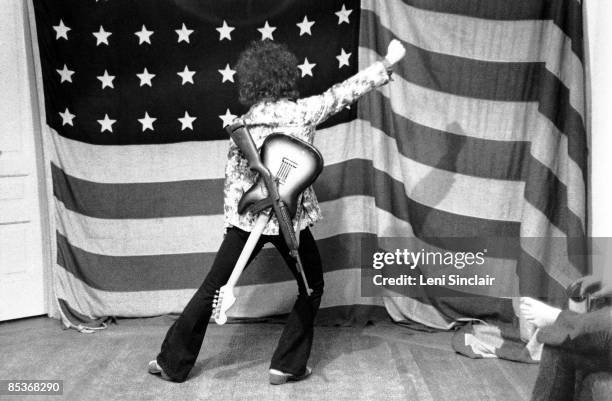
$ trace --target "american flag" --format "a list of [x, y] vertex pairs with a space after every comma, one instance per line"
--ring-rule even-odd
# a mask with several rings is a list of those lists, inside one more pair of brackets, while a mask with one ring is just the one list
[[[443, 237], [581, 238], [585, 236], [587, 155], [585, 127], [584, 59], [581, 4], [576, 0], [472, 0], [252, 1], [240, 0], [224, 1], [47, 1], [34, 1], [48, 130], [45, 134], [54, 188], [57, 263], [54, 273], [56, 295], [74, 310], [88, 316], [143, 316], [180, 311], [207, 272], [222, 237], [222, 190], [227, 138], [222, 125], [246, 110], [237, 103], [233, 66], [240, 52], [250, 41], [264, 39], [285, 42], [300, 60], [300, 89], [303, 96], [318, 93], [380, 59], [392, 37], [402, 40], [408, 53], [396, 69], [394, 80], [320, 127], [314, 143], [323, 153], [327, 166], [315, 186], [326, 219], [313, 229], [323, 257], [326, 285], [321, 317], [335, 323], [370, 319], [380, 309], [396, 320], [410, 319], [438, 328], [449, 328], [460, 318], [493, 316], [509, 322], [514, 318], [509, 301], [485, 291], [476, 299], [372, 298], [360, 297], [361, 240], [390, 236]], [[500, 260], [490, 273], [518, 291], [520, 273], [523, 291], [555, 296], [586, 268], [583, 263], [568, 256], [566, 240], [523, 244], [523, 252], [517, 260]], [[275, 251], [265, 249], [241, 280], [234, 316], [255, 317], [288, 312], [296, 288]]]

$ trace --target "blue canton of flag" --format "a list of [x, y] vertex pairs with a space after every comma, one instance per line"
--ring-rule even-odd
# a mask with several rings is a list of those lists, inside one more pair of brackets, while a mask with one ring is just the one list
[[[356, 72], [359, 19], [358, 1], [330, 1], [296, 0], [288, 2], [260, 1], [256, 3], [245, 1], [155, 1], [95, 1], [69, 0], [65, 1], [36, 1], [35, 6], [44, 80], [48, 124], [62, 136], [94, 144], [132, 144], [224, 139], [228, 136], [222, 129], [233, 117], [247, 111], [237, 100], [236, 79], [233, 67], [241, 50], [254, 40], [272, 40], [286, 43], [297, 56], [302, 79], [299, 84], [301, 95], [316, 94]], [[355, 112], [348, 110], [325, 124], [329, 126], [353, 117]]]

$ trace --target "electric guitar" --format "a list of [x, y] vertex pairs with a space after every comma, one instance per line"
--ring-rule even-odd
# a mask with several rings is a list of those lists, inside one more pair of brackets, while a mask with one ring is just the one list
[[323, 168], [323, 157], [315, 147], [304, 141], [284, 134], [274, 133], [266, 137], [261, 148], [261, 158], [245, 124], [240, 123], [227, 127], [230, 134], [247, 159], [250, 168], [260, 174], [257, 180], [241, 199], [238, 206], [239, 214], [249, 210], [259, 215], [227, 283], [218, 290], [213, 301], [213, 316], [217, 324], [222, 325], [227, 321], [226, 313], [235, 301], [234, 288], [271, 216], [272, 209], [277, 216], [280, 229], [286, 240], [293, 256], [297, 259], [297, 266], [307, 290], [308, 286], [297, 251], [297, 241], [291, 221], [297, 210], [299, 195], [316, 180]]

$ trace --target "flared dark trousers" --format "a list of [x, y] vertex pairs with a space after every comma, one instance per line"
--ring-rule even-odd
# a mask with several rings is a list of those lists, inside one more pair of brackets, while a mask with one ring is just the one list
[[[182, 382], [186, 379], [196, 360], [201, 348], [212, 312], [212, 303], [216, 291], [227, 282], [250, 233], [233, 227], [228, 229], [210, 271], [179, 317], [169, 329], [163, 342], [157, 361], [166, 374], [174, 381]], [[303, 290], [298, 292], [298, 297], [288, 318], [271, 361], [270, 368], [296, 375], [304, 374], [310, 353], [313, 340], [313, 323], [320, 305], [324, 284], [321, 260], [316, 243], [309, 229], [300, 232], [299, 252], [309, 286], [314, 291], [309, 295]], [[257, 244], [249, 262], [250, 263], [266, 243], [270, 242], [277, 248], [296, 279], [302, 281], [297, 271], [295, 260], [289, 255], [289, 250], [282, 237], [262, 235]]]

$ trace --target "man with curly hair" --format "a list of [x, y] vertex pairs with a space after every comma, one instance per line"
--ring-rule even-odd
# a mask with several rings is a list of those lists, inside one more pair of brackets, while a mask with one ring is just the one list
[[[257, 147], [261, 146], [265, 138], [273, 132], [282, 132], [313, 143], [315, 127], [371, 90], [388, 82], [392, 66], [404, 56], [405, 50], [399, 41], [393, 40], [389, 45], [386, 57], [319, 95], [298, 99], [297, 83], [299, 75], [297, 58], [284, 45], [269, 41], [254, 41], [240, 56], [236, 66], [239, 100], [251, 109], [238, 119], [246, 123]], [[253, 228], [256, 218], [252, 213], [238, 214], [238, 203], [244, 192], [253, 185], [257, 177], [249, 168], [246, 160], [234, 142], [230, 139], [224, 191], [224, 216], [225, 236], [209, 273], [180, 316], [168, 330], [157, 358], [149, 363], [149, 372], [161, 375], [164, 379], [181, 382], [186, 379], [198, 356], [212, 312], [212, 305], [215, 292], [226, 283]], [[303, 192], [293, 223], [299, 234], [299, 252], [312, 293], [299, 295], [289, 316], [271, 361], [269, 376], [270, 384], [281, 384], [306, 378], [312, 373], [307, 364], [313, 340], [313, 323], [320, 304], [323, 291], [323, 271], [318, 248], [308, 227], [321, 218], [320, 208], [313, 190], [310, 186]], [[296, 276], [295, 263], [279, 231], [278, 222], [273, 215], [268, 223], [251, 256], [251, 261], [267, 242], [273, 243]]]

